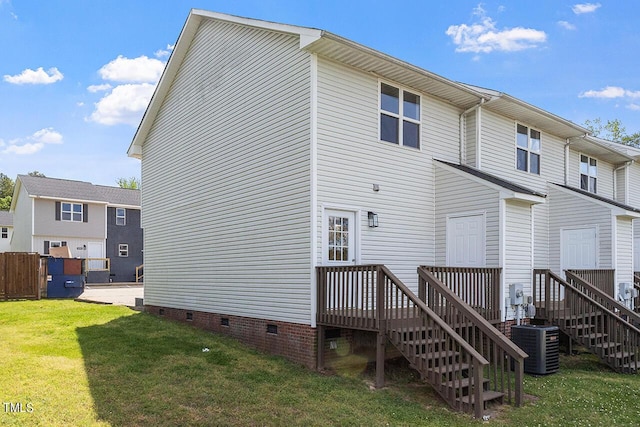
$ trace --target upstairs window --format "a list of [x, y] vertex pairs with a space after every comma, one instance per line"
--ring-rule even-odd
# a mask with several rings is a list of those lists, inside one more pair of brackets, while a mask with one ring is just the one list
[[126, 209], [122, 208], [116, 208], [115, 212], [116, 214], [116, 225], [122, 226], [126, 225]]
[[1, 230], [1, 238], [6, 239], [8, 238], [8, 228], [6, 227], [2, 227]]
[[517, 139], [516, 143], [517, 153], [516, 159], [517, 169], [523, 171], [540, 175], [540, 132], [519, 124], [517, 126]]
[[61, 217], [62, 221], [83, 222], [83, 204], [72, 203], [62, 202], [61, 205]]
[[380, 89], [380, 140], [389, 142], [418, 149], [420, 148], [420, 96], [418, 95], [381, 82]]
[[589, 157], [585, 155], [580, 155], [580, 189], [593, 193], [597, 193], [597, 163], [596, 159]]

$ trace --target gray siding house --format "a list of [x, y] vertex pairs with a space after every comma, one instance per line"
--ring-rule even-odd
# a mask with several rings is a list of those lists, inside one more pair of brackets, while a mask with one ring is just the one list
[[[502, 331], [518, 316], [506, 301], [511, 284], [522, 284], [525, 295], [531, 295], [533, 269], [609, 268], [615, 270], [616, 282], [633, 282], [633, 221], [640, 216], [639, 153], [589, 136], [587, 129], [503, 93], [458, 83], [326, 31], [196, 10], [191, 12], [128, 152], [142, 161], [142, 225], [145, 231], [145, 304], [148, 310], [235, 336], [260, 348], [313, 367], [316, 363], [318, 312], [318, 267], [383, 264], [413, 292], [418, 293], [418, 265], [501, 269], [497, 298]], [[174, 195], [167, 205], [166, 194]]]
[[[52, 247], [67, 246], [72, 257], [91, 259], [87, 265], [89, 281], [106, 282], [111, 281], [135, 281], [135, 266], [142, 265], [142, 231], [139, 225], [139, 191], [113, 187], [99, 186], [87, 182], [22, 175], [18, 175], [12, 201], [11, 212], [14, 217], [14, 232], [10, 250], [18, 252], [37, 252], [46, 256]], [[107, 257], [110, 261], [110, 265], [105, 262]]]

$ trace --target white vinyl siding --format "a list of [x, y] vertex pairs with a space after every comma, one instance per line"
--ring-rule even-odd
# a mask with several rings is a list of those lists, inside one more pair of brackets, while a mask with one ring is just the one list
[[87, 250], [89, 242], [95, 242], [104, 245], [105, 241], [102, 239], [80, 238], [71, 236], [67, 237], [58, 235], [39, 235], [33, 237], [34, 247], [34, 251], [44, 255], [44, 241], [55, 242], [65, 242], [71, 253], [72, 257], [77, 258], [88, 258], [88, 250]]
[[[11, 251], [22, 252], [30, 252], [35, 251], [41, 253], [41, 249], [32, 246], [33, 222], [33, 207], [34, 199], [30, 198], [25, 189], [21, 184], [20, 189], [17, 196], [17, 200], [13, 219], [13, 236], [11, 244]], [[15, 213], [20, 213], [17, 216]]]
[[[505, 292], [508, 292], [508, 285], [515, 283], [522, 283], [524, 286], [524, 295], [531, 295], [532, 266], [532, 238], [531, 205], [513, 201], [506, 201], [505, 233], [504, 239], [505, 243], [504, 254], [505, 254], [504, 277], [506, 287]], [[512, 313], [507, 313], [507, 317], [511, 319]]]
[[626, 187], [629, 192], [627, 196], [627, 204], [633, 207], [640, 209], [640, 162], [636, 161], [628, 167], [629, 170], [627, 175], [628, 179], [628, 183]]
[[435, 201], [436, 213], [436, 229], [435, 233], [436, 253], [436, 265], [446, 266], [446, 221], [448, 215], [476, 214], [483, 213], [486, 219], [485, 230], [485, 238], [486, 246], [485, 263], [487, 267], [496, 267], [500, 265], [499, 254], [499, 193], [495, 190], [440, 167], [436, 167], [435, 177], [436, 181], [436, 197]]
[[538, 268], [545, 269], [549, 268], [549, 202], [532, 206], [533, 215], [534, 233], [534, 268]]
[[[416, 266], [433, 262], [434, 257], [433, 238], [433, 183], [432, 160], [433, 150], [443, 145], [457, 153], [457, 128], [444, 139], [440, 123], [436, 125], [434, 117], [441, 116], [446, 123], [457, 123], [457, 112], [450, 108], [442, 109], [442, 104], [421, 93], [421, 150], [380, 143], [378, 136], [378, 78], [320, 58], [318, 62], [318, 112], [317, 235], [318, 241], [317, 262], [322, 264], [322, 219], [324, 209], [339, 208], [359, 211], [360, 225], [360, 263], [384, 263], [402, 280], [415, 290], [417, 286]], [[367, 222], [367, 211], [378, 213], [379, 227], [369, 229]], [[379, 184], [379, 192], [373, 192], [373, 184]]]
[[634, 269], [633, 256], [633, 230], [632, 221], [630, 218], [622, 217], [618, 217], [615, 219], [616, 223], [616, 232], [617, 236], [616, 241], [617, 245], [616, 252], [616, 284], [621, 283], [633, 283], [633, 273]]
[[[484, 171], [541, 193], [547, 193], [547, 182], [564, 183], [564, 148], [565, 140], [545, 132], [541, 129], [540, 154], [540, 175], [516, 170], [516, 155], [515, 142], [517, 125], [515, 121], [498, 115], [483, 108], [482, 113], [481, 156], [482, 170]], [[528, 126], [526, 122], [521, 125]]]
[[629, 197], [628, 189], [629, 169], [628, 167], [624, 167], [614, 172], [615, 174], [615, 200], [621, 203], [629, 204], [628, 195]]
[[576, 194], [571, 194], [571, 190], [561, 190], [552, 186], [549, 192], [550, 215], [549, 224], [549, 237], [550, 241], [549, 248], [549, 266], [555, 273], [560, 273], [561, 229], [597, 227], [598, 239], [598, 268], [607, 269], [612, 267], [612, 213], [610, 209], [594, 201], [589, 200]]
[[465, 147], [465, 159], [462, 160], [464, 164], [478, 168], [477, 157], [477, 117], [478, 111], [477, 109], [465, 115], [464, 125]]
[[206, 19], [197, 32], [142, 148], [142, 204], [145, 256], [145, 304], [307, 324], [311, 323], [310, 208], [310, 55], [300, 50], [298, 37]]

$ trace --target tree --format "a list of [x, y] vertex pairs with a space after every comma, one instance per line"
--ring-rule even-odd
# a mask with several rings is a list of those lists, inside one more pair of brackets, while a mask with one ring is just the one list
[[640, 132], [629, 134], [626, 133], [626, 128], [619, 119], [608, 120], [605, 125], [600, 118], [597, 118], [592, 120], [586, 120], [584, 126], [590, 131], [592, 135], [598, 137], [622, 144], [640, 148]]
[[140, 189], [141, 185], [140, 186], [140, 181], [138, 178], [134, 177], [129, 177], [131, 178], [118, 178], [117, 183], [120, 188], [133, 189]]
[[44, 174], [38, 171], [31, 171], [33, 172], [29, 172], [28, 175], [34, 177], [47, 177]]
[[4, 211], [8, 211], [10, 208], [14, 186], [14, 181], [6, 175], [4, 173], [0, 173], [0, 210]]

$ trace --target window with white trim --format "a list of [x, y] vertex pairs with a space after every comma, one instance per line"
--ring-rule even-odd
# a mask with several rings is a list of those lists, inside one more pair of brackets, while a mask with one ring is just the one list
[[380, 140], [385, 141], [404, 146], [420, 149], [420, 96], [406, 90], [380, 82]]
[[119, 244], [119, 250], [118, 248], [119, 257], [128, 257], [128, 244]]
[[2, 227], [1, 230], [1, 238], [6, 239], [8, 238], [8, 228], [6, 227]]
[[580, 155], [580, 189], [593, 193], [597, 193], [597, 160], [588, 156], [584, 155]]
[[516, 152], [516, 163], [517, 169], [523, 171], [540, 175], [540, 152], [541, 142], [540, 132], [517, 123]]
[[116, 208], [115, 212], [116, 216], [116, 225], [118, 225], [122, 226], [126, 225], [126, 209], [122, 208]]
[[61, 221], [83, 222], [83, 205], [77, 203], [61, 202]]

